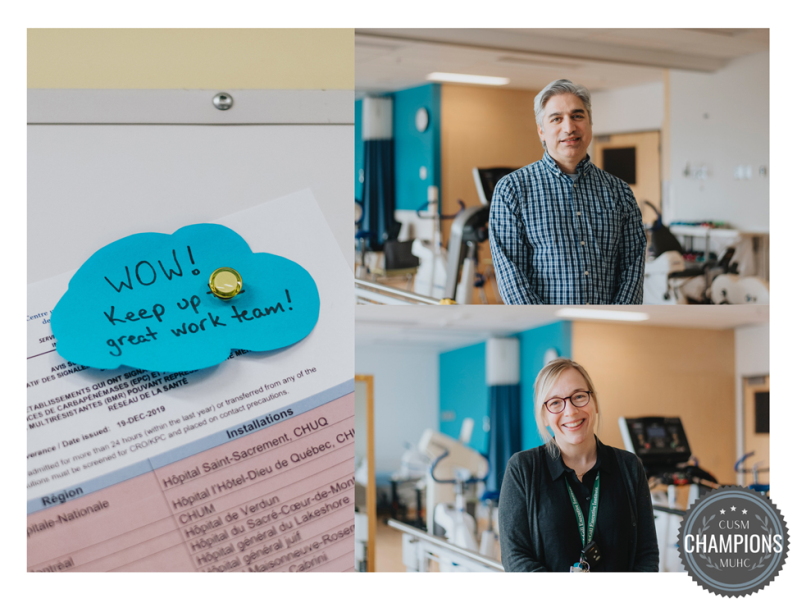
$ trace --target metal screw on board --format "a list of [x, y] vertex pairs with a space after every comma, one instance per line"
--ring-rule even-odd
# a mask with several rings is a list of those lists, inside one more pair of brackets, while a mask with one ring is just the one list
[[213, 97], [213, 103], [216, 108], [220, 110], [225, 111], [231, 108], [233, 104], [233, 99], [231, 95], [225, 92], [220, 92]]

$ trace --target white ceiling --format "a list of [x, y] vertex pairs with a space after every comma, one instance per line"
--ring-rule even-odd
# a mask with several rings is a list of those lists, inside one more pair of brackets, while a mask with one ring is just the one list
[[355, 29], [355, 88], [359, 94], [394, 91], [427, 83], [426, 75], [435, 71], [506, 77], [510, 79], [509, 88], [538, 90], [554, 79], [567, 78], [584, 85], [594, 92], [609, 89], [662, 81], [664, 68], [709, 72], [716, 71], [736, 57], [769, 50], [769, 30], [765, 29]]
[[[556, 316], [557, 306], [474, 306], [463, 307], [425, 306], [356, 306], [355, 341], [357, 347], [369, 346], [416, 347], [440, 352], [481, 342], [492, 336], [506, 336], [562, 319]], [[655, 306], [612, 308], [616, 310], [645, 312], [650, 316], [649, 320], [635, 323], [607, 321], [613, 324], [630, 324], [709, 329], [727, 329], [769, 322], [769, 306], [726, 305], [722, 306]]]

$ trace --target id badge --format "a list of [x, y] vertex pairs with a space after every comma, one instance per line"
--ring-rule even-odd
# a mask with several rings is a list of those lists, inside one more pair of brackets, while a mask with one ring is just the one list
[[598, 563], [601, 559], [601, 553], [596, 542], [594, 541], [589, 542], [582, 551], [582, 561], [586, 561], [588, 565], [592, 565]]
[[590, 572], [589, 568], [589, 564], [583, 561], [581, 561], [576, 563], [570, 567], [570, 573], [588, 573]]

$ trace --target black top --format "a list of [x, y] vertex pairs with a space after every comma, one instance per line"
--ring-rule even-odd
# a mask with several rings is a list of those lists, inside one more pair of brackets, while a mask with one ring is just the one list
[[587, 521], [594, 480], [599, 470], [601, 475], [597, 524], [593, 538], [598, 545], [602, 558], [589, 571], [658, 571], [658, 550], [649, 489], [641, 461], [631, 453], [606, 446], [597, 439], [597, 461], [579, 483], [573, 470], [565, 466], [560, 456], [553, 459], [543, 446], [515, 454], [509, 461], [503, 480], [499, 504], [500, 537], [502, 562], [506, 571], [567, 571], [579, 560], [582, 546], [575, 514], [564, 480], [569, 482]]

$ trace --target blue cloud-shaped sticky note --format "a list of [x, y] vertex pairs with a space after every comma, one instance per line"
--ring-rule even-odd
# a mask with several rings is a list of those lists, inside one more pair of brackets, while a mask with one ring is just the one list
[[[199, 224], [182, 228], [173, 234], [143, 233], [121, 239], [99, 250], [86, 261], [70, 281], [68, 289], [53, 310], [51, 324], [59, 355], [70, 361], [95, 368], [111, 369], [123, 366], [167, 372], [194, 370], [213, 366], [225, 360], [233, 349], [269, 351], [292, 345], [309, 335], [318, 320], [320, 305], [319, 293], [312, 277], [303, 267], [283, 257], [266, 253], [253, 253], [245, 240], [231, 229], [215, 224]], [[242, 292], [230, 300], [219, 299], [210, 293], [209, 280], [212, 271], [222, 267], [234, 268], [242, 277]]]

